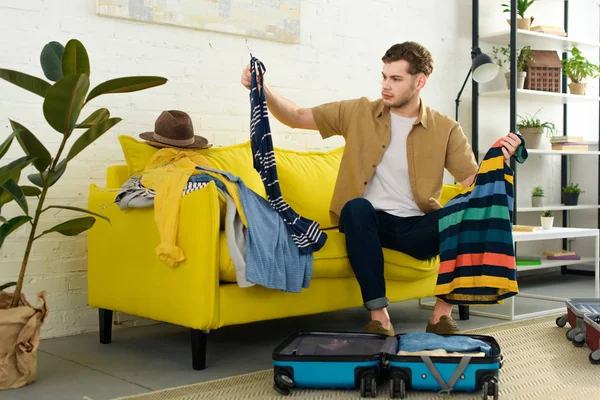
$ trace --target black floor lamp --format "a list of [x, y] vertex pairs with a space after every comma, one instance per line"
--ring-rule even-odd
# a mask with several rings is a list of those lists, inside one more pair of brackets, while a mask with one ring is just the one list
[[479, 83], [483, 83], [488, 82], [495, 78], [498, 73], [499, 68], [487, 54], [481, 52], [480, 48], [476, 47], [471, 51], [472, 65], [460, 90], [455, 101], [456, 105], [455, 118], [458, 122], [458, 111], [461, 95], [471, 74], [472, 74], [475, 81]]

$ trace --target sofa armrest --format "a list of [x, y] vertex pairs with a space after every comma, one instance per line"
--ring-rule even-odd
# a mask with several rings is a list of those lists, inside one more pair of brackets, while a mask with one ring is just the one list
[[124, 183], [129, 179], [128, 167], [125, 165], [112, 165], [107, 168], [107, 172], [106, 176], [107, 188], [121, 188]]
[[207, 330], [218, 327], [219, 293], [219, 246], [220, 212], [219, 196], [215, 184], [211, 183], [202, 189], [191, 193], [182, 198], [177, 244], [184, 252], [186, 260], [176, 267], [170, 267], [158, 260], [154, 251], [159, 242], [159, 235], [154, 219], [154, 208], [120, 209], [116, 204], [112, 204], [118, 191], [90, 186], [89, 209], [110, 217], [111, 224], [99, 219], [88, 234], [88, 297], [90, 306], [117, 311], [197, 329]]

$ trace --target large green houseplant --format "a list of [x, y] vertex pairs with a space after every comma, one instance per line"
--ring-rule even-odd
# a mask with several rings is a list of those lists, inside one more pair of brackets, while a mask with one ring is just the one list
[[590, 62], [576, 46], [570, 50], [572, 57], [562, 60], [563, 66], [563, 72], [571, 81], [569, 87], [571, 94], [581, 95], [585, 95], [587, 84], [586, 79], [599, 77], [600, 73], [600, 69], [599, 66]]
[[[4, 158], [15, 139], [26, 155], [0, 166], [0, 248], [9, 234], [26, 224], [29, 232], [17, 281], [0, 285], [0, 354], [6, 354], [8, 362], [0, 363], [0, 389], [20, 387], [35, 380], [37, 373], [37, 346], [39, 342], [39, 330], [46, 314], [45, 293], [38, 294], [42, 306], [32, 307], [22, 293], [26, 270], [34, 241], [52, 232], [68, 236], [75, 236], [91, 228], [96, 221], [96, 217], [109, 220], [103, 216], [84, 209], [61, 205], [46, 205], [45, 201], [49, 190], [63, 175], [72, 160], [92, 143], [122, 120], [117, 117], [111, 117], [108, 108], [99, 108], [79, 122], [81, 111], [90, 101], [104, 94], [134, 92], [165, 84], [167, 80], [161, 77], [145, 76], [125, 77], [107, 81], [96, 86], [90, 91], [90, 64], [87, 52], [82, 43], [72, 39], [64, 46], [57, 42], [49, 42], [41, 51], [40, 60], [45, 77], [51, 82], [13, 70], [0, 69], [0, 78], [40, 96], [43, 100], [43, 115], [49, 126], [61, 135], [60, 145], [54, 155], [43, 145], [47, 133], [34, 134], [18, 121], [9, 120], [13, 131], [0, 143], [0, 159]], [[65, 209], [82, 213], [87, 215], [64, 222], [42, 232], [38, 232], [38, 224], [43, 213], [53, 209]], [[9, 217], [3, 215], [3, 206], [12, 201], [17, 203], [23, 214]], [[21, 173], [31, 164], [36, 170], [27, 176], [33, 186], [20, 184]], [[30, 208], [27, 198], [37, 197], [37, 203], [34, 208]], [[7, 289], [13, 288], [10, 294]]]

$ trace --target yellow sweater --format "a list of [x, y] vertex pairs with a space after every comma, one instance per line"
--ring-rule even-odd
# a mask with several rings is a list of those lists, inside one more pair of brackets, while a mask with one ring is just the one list
[[[179, 222], [179, 211], [182, 195], [190, 176], [201, 172], [195, 168], [198, 166], [215, 169], [205, 156], [193, 151], [178, 150], [171, 148], [163, 148], [154, 154], [142, 172], [141, 183], [146, 187], [155, 191], [154, 208], [155, 218], [161, 241], [156, 250], [156, 255], [161, 261], [170, 266], [176, 266], [186, 258], [183, 252], [176, 244], [176, 240]], [[244, 225], [248, 226], [243, 212], [236, 185], [218, 174], [206, 172], [221, 180], [226, 186], [235, 203]]]

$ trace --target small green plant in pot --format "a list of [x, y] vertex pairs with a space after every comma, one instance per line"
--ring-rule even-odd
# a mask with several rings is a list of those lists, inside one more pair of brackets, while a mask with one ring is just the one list
[[564, 205], [569, 205], [573, 206], [578, 204], [578, 199], [580, 194], [585, 192], [576, 184], [571, 183], [566, 186], [562, 188], [562, 196]]
[[563, 68], [563, 72], [571, 81], [569, 87], [571, 94], [580, 95], [585, 95], [586, 93], [587, 82], [584, 80], [596, 78], [596, 77], [600, 76], [600, 70], [599, 66], [588, 61], [577, 47], [570, 50], [572, 57], [562, 60]]
[[[525, 18], [525, 14], [528, 9], [536, 0], [517, 0], [517, 16], [518, 14], [517, 23], [517, 29], [529, 30], [532, 23], [533, 23], [534, 17]], [[510, 13], [511, 9], [511, 3], [505, 3], [500, 5], [504, 8], [503, 12]], [[510, 25], [510, 19], [507, 19], [508, 24]]]
[[544, 210], [541, 215], [541, 221], [542, 229], [551, 229], [553, 225], [553, 221], [554, 219], [553, 214], [551, 210]]
[[532, 207], [542, 207], [543, 205], [544, 191], [542, 187], [540, 186], [536, 186], [532, 191]]
[[[37, 376], [37, 349], [39, 342], [39, 331], [47, 313], [44, 291], [37, 295], [41, 304], [38, 308], [31, 306], [22, 293], [25, 275], [34, 242], [44, 236], [57, 233], [67, 236], [75, 236], [91, 228], [98, 218], [108, 221], [106, 217], [88, 210], [70, 206], [46, 203], [48, 193], [68, 168], [73, 159], [104, 134], [122, 120], [117, 117], [111, 117], [108, 109], [100, 108], [88, 114], [86, 118], [79, 118], [85, 106], [93, 99], [106, 94], [134, 92], [165, 84], [167, 80], [161, 77], [146, 76], [124, 77], [107, 81], [96, 86], [90, 91], [90, 63], [87, 52], [82, 43], [72, 39], [64, 46], [57, 42], [51, 42], [43, 48], [40, 58], [44, 74], [49, 81], [16, 71], [0, 68], [0, 78], [41, 97], [44, 117], [50, 128], [58, 133], [59, 148], [52, 155], [41, 141], [50, 139], [51, 132], [35, 134], [19, 122], [10, 119], [12, 133], [0, 140], [0, 160], [6, 155], [13, 142], [18, 142], [25, 155], [0, 167], [0, 248], [8, 236], [22, 226], [27, 226], [28, 236], [17, 281], [0, 285], [0, 352], [7, 349], [1, 370], [0, 389], [16, 388], [34, 381]], [[58, 209], [69, 210], [88, 215], [66, 221], [40, 232], [38, 224], [43, 213]], [[4, 205], [13, 201], [18, 205], [22, 215], [6, 215]], [[35, 171], [26, 177], [34, 186], [20, 184], [22, 171], [31, 164]], [[28, 199], [36, 199], [31, 208]], [[15, 287], [12, 293], [6, 290]]]
[[557, 134], [557, 129], [554, 123], [550, 121], [543, 121], [537, 118], [537, 114], [542, 110], [540, 109], [532, 116], [528, 114], [524, 117], [519, 116], [519, 119], [516, 125], [517, 129], [522, 135], [526, 142], [528, 148], [536, 149], [541, 147], [542, 141], [542, 135], [545, 133], [548, 139]]
[[[535, 62], [532, 55], [532, 51], [530, 46], [525, 46], [522, 48], [517, 50], [517, 62], [516, 66], [517, 74], [517, 89], [523, 89], [527, 73], [525, 69], [527, 66], [528, 62]], [[500, 68], [505, 67], [509, 70], [505, 75], [507, 86], [510, 90], [510, 56], [511, 49], [509, 45], [499, 47], [493, 46], [492, 51], [492, 57]]]

